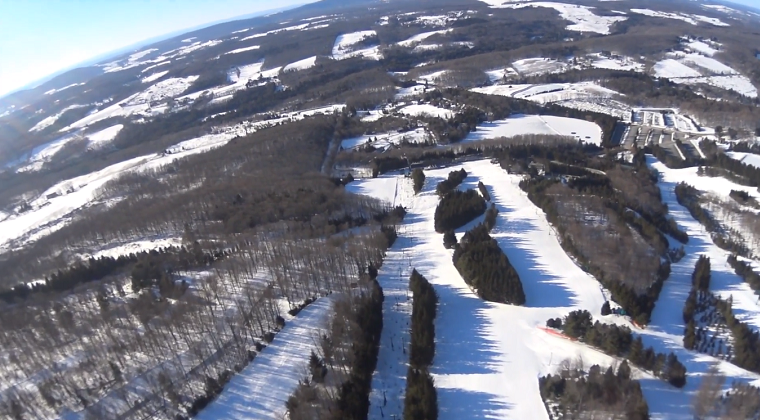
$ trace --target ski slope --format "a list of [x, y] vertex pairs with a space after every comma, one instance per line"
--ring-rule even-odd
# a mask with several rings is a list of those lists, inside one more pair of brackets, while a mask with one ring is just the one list
[[[614, 360], [592, 348], [549, 335], [538, 329], [549, 318], [562, 316], [575, 309], [587, 309], [600, 321], [629, 325], [623, 318], [597, 315], [605, 298], [598, 282], [580, 269], [564, 251], [540, 209], [536, 208], [519, 188], [519, 178], [486, 161], [475, 161], [440, 169], [425, 170], [427, 178], [422, 192], [415, 196], [411, 191], [410, 181], [397, 174], [357, 181], [346, 186], [350, 191], [375, 197], [407, 208], [408, 212], [399, 237], [380, 272], [379, 280], [386, 293], [386, 319], [377, 371], [374, 376], [370, 418], [391, 418], [402, 413], [408, 355], [398, 345], [408, 339], [410, 304], [407, 294], [409, 272], [414, 267], [433, 284], [439, 296], [439, 308], [436, 323], [436, 355], [431, 369], [438, 393], [441, 419], [481, 418], [516, 419], [547, 419], [538, 388], [538, 377], [558, 370], [558, 364], [565, 359], [583, 358], [586, 367], [592, 364], [611, 365]], [[716, 248], [699, 224], [674, 200], [673, 187], [683, 178], [697, 178], [692, 174], [663, 170], [663, 196], [679, 226], [687, 230], [691, 238], [686, 248], [687, 256], [673, 267], [671, 278], [667, 280], [647, 329], [633, 331], [659, 352], [674, 352], [688, 368], [688, 386], [679, 390], [645, 372], [636, 371], [653, 419], [692, 419], [691, 404], [703, 374], [715, 363], [727, 377], [725, 389], [734, 381], [760, 383], [760, 377], [719, 359], [685, 350], [682, 345], [682, 307], [690, 286], [694, 264], [701, 252], [713, 256], [713, 291], [722, 296], [733, 295], [736, 316], [757, 326], [759, 309], [748, 288], [727, 266], [724, 253]], [[451, 260], [452, 252], [443, 247], [442, 236], [434, 232], [433, 216], [438, 200], [434, 190], [437, 183], [446, 178], [449, 172], [463, 168], [470, 174], [460, 188], [474, 188], [480, 179], [486, 184], [500, 213], [492, 234], [509, 258], [522, 280], [527, 299], [526, 307], [488, 303], [477, 298], [460, 277]], [[659, 170], [663, 166], [650, 159], [650, 165]]]
[[326, 331], [332, 307], [332, 299], [322, 297], [300, 312], [298, 316], [288, 321], [272, 342], [241, 372], [235, 375], [226, 386], [223, 393], [196, 416], [195, 420], [215, 420], [282, 419], [286, 410], [285, 403], [308, 371], [308, 362], [312, 349], [316, 350], [320, 335]]
[[[421, 193], [414, 197], [409, 179], [394, 175], [352, 182], [346, 189], [405, 206], [408, 211], [398, 239], [388, 254], [378, 278], [386, 296], [384, 311], [385, 319], [377, 370], [373, 378], [370, 418], [399, 418], [402, 413], [408, 355], [399, 344], [408, 342], [410, 303], [407, 295], [409, 274], [414, 267], [433, 284], [439, 296], [439, 307], [436, 322], [436, 354], [431, 371], [434, 376], [439, 399], [440, 419], [487, 418], [510, 419], [548, 419], [538, 388], [538, 376], [557, 371], [560, 362], [581, 356], [586, 364], [612, 365], [613, 359], [593, 349], [550, 335], [539, 329], [549, 318], [562, 316], [574, 309], [586, 309], [597, 315], [605, 299], [597, 281], [578, 267], [563, 251], [551, 227], [540, 210], [534, 206], [519, 188], [519, 177], [511, 175], [487, 161], [477, 161], [441, 169], [427, 170], [425, 186]], [[442, 235], [435, 233], [433, 217], [438, 200], [434, 187], [452, 171], [464, 168], [470, 174], [461, 188], [475, 188], [479, 179], [486, 183], [500, 212], [493, 236], [508, 256], [521, 277], [527, 298], [527, 306], [521, 307], [491, 303], [479, 299], [465, 283], [452, 263], [452, 251], [443, 248]]]
[[[692, 217], [687, 209], [678, 204], [674, 190], [678, 182], [686, 182], [701, 190], [726, 195], [732, 189], [739, 188], [723, 178], [697, 177], [695, 168], [672, 170], [652, 157], [648, 156], [648, 165], [660, 173], [660, 186], [664, 203], [668, 206], [670, 215], [689, 236], [689, 242], [684, 247], [686, 256], [677, 263], [672, 264], [670, 277], [666, 280], [652, 315], [651, 321], [646, 330], [639, 330], [646, 346], [654, 346], [660, 352], [674, 352], [688, 370], [687, 384], [683, 390], [665, 389], [662, 383], [641, 381], [653, 418], [690, 420], [694, 418], [690, 410], [694, 394], [699, 387], [702, 376], [714, 363], [727, 378], [724, 390], [728, 389], [732, 382], [752, 382], [755, 386], [760, 385], [760, 375], [749, 372], [725, 361], [707, 355], [685, 350], [683, 346], [684, 325], [682, 312], [684, 303], [692, 284], [691, 276], [700, 254], [710, 256], [712, 272], [711, 291], [723, 298], [733, 297], [733, 310], [738, 318], [756, 328], [760, 327], [760, 307], [757, 303], [757, 298], [747, 284], [735, 274], [726, 261], [728, 254], [716, 246], [702, 225]], [[756, 191], [751, 195], [758, 196]]]
[[469, 134], [462, 142], [468, 142], [505, 137], [538, 134], [574, 137], [586, 143], [600, 145], [602, 140], [602, 129], [594, 123], [588, 121], [564, 117], [529, 115], [516, 115], [505, 119], [481, 124], [476, 131]]

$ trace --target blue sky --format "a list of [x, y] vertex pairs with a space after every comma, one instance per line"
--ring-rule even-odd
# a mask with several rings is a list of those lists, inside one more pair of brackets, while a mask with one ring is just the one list
[[0, 0], [0, 96], [61, 70], [102, 54], [122, 48], [144, 40], [183, 29], [265, 10], [277, 9], [311, 1], [307, 0], [71, 0]]

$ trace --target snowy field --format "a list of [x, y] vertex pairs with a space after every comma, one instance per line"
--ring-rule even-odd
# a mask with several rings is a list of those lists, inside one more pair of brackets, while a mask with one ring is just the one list
[[760, 168], [760, 155], [750, 153], [736, 152], [726, 152], [727, 155], [733, 159], [739, 160], [741, 162], [748, 165], [752, 166], [756, 168]]
[[402, 108], [398, 110], [398, 112], [405, 115], [414, 116], [429, 116], [441, 118], [445, 119], [452, 118], [455, 113], [451, 110], [441, 108], [428, 104], [424, 104], [422, 105], [410, 105]]
[[516, 115], [507, 119], [485, 123], [479, 126], [477, 131], [471, 133], [462, 141], [467, 142], [506, 137], [535, 134], [556, 135], [574, 137], [586, 143], [600, 145], [602, 140], [602, 129], [597, 125], [588, 121], [564, 117], [529, 115]]
[[167, 74], [168, 74], [168, 71], [160, 71], [162, 72], [157, 72], [150, 75], [142, 79], [141, 80], [142, 83], [150, 83], [155, 81], [161, 78]]
[[433, 31], [421, 33], [413, 36], [403, 41], [398, 42], [397, 45], [404, 47], [411, 47], [416, 45], [420, 43], [430, 37], [435, 35], [444, 34], [451, 32], [451, 30], [439, 30], [437, 31]]
[[85, 83], [76, 83], [61, 88], [59, 89], [52, 89], [45, 92], [43, 93], [46, 95], [52, 95], [59, 92], [66, 90], [73, 87], [85, 85]]
[[244, 52], [256, 50], [260, 49], [260, 46], [256, 45], [252, 46], [231, 50], [223, 54], [225, 55], [242, 53]]
[[696, 14], [676, 13], [662, 12], [649, 9], [631, 9], [631, 12], [647, 16], [660, 18], [680, 20], [697, 26], [700, 23], [707, 23], [716, 26], [722, 26], [720, 27], [730, 26], [729, 24], [725, 23], [718, 19]]
[[600, 16], [593, 13], [592, 8], [584, 6], [561, 3], [549, 2], [515, 2], [512, 0], [480, 0], [490, 5], [493, 8], [501, 8], [518, 9], [526, 7], [538, 7], [551, 8], [557, 10], [562, 18], [573, 23], [565, 28], [570, 31], [585, 32], [591, 32], [605, 35], [610, 34], [610, 27], [617, 22], [625, 21], [628, 18], [624, 16]]
[[124, 127], [124, 124], [117, 124], [86, 136], [89, 141], [91, 146], [101, 146], [113, 140]]
[[599, 54], [591, 54], [586, 57], [591, 60], [589, 64], [592, 67], [605, 69], [627, 71], [634, 71], [639, 72], [644, 70], [644, 65], [636, 61], [632, 58], [623, 56], [617, 57], [606, 57]]
[[17, 169], [17, 172], [32, 172], [41, 170], [45, 163], [50, 162], [52, 158], [68, 144], [73, 141], [78, 140], [82, 138], [80, 131], [75, 132], [64, 135], [50, 142], [34, 148], [31, 153], [26, 165], [22, 166]]
[[285, 66], [283, 69], [284, 72], [305, 70], [315, 66], [317, 57], [313, 56], [308, 58], [291, 63]]
[[78, 105], [74, 104], [76, 105], [71, 105], [65, 108], [58, 113], [54, 115], [47, 117], [39, 122], [34, 126], [27, 131], [31, 132], [36, 132], [41, 131], [47, 128], [52, 125], [66, 112], [73, 109], [82, 108], [90, 105]]
[[755, 98], [758, 94], [757, 89], [748, 78], [732, 68], [711, 57], [716, 51], [704, 42], [695, 41], [681, 44], [688, 50], [693, 50], [698, 52], [678, 52], [668, 53], [667, 58], [656, 63], [653, 68], [654, 76], [672, 79], [674, 83], [693, 84], [706, 84], [727, 90], [731, 90], [748, 97]]
[[312, 349], [317, 350], [320, 334], [326, 333], [332, 307], [332, 299], [322, 298], [309, 305], [294, 318], [287, 319], [285, 327], [276, 335], [274, 341], [270, 344], [241, 372], [233, 376], [221, 395], [198, 414], [194, 419], [201, 420], [235, 420], [266, 419], [281, 420], [286, 412], [285, 404], [297, 387], [300, 380], [307, 376], [309, 359]]
[[561, 73], [567, 70], [568, 65], [553, 59], [545, 58], [529, 58], [527, 59], [518, 60], [512, 63], [514, 69], [522, 76], [533, 76], [552, 73]]
[[130, 242], [122, 244], [114, 244], [112, 243], [105, 247], [102, 247], [95, 252], [91, 253], [83, 253], [78, 255], [81, 260], [86, 260], [90, 258], [98, 259], [104, 257], [118, 258], [118, 257], [131, 254], [171, 247], [178, 247], [182, 245], [182, 238], [154, 238]]
[[332, 50], [332, 55], [333, 59], [340, 60], [356, 57], [361, 57], [379, 60], [382, 56], [377, 46], [357, 49], [354, 46], [366, 39], [377, 35], [374, 30], [369, 30], [365, 31], [361, 31], [340, 35], [337, 37]]
[[524, 99], [543, 104], [554, 103], [570, 108], [592, 111], [612, 115], [626, 121], [630, 120], [631, 107], [613, 98], [621, 94], [617, 92], [603, 87], [591, 82], [581, 82], [579, 83], [559, 83], [536, 85], [524, 84], [502, 85], [494, 85], [481, 88], [473, 88], [472, 91], [484, 94], [505, 96]]

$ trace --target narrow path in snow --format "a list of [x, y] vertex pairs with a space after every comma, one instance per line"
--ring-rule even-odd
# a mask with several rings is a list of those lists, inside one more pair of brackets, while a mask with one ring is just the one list
[[233, 419], [237, 420], [260, 419], [280, 420], [286, 411], [285, 403], [296, 388], [299, 381], [305, 377], [311, 350], [316, 348], [320, 334], [324, 331], [332, 310], [332, 299], [328, 297], [319, 299], [303, 310], [278, 333], [272, 343], [266, 348], [241, 372], [235, 375], [227, 385], [221, 395], [194, 418], [200, 420]]
[[[383, 306], [383, 328], [377, 367], [373, 376], [369, 415], [369, 419], [402, 419], [403, 413], [407, 370], [409, 355], [408, 351], [410, 339], [412, 301], [409, 289], [409, 279], [412, 270], [411, 257], [414, 246], [414, 233], [408, 222], [409, 214], [404, 223], [400, 226], [397, 240], [388, 252], [378, 275], [378, 281], [383, 289], [385, 299]], [[388, 189], [393, 186], [392, 196], [394, 205], [401, 205], [411, 209], [414, 204], [413, 199], [414, 194], [410, 179], [397, 177], [394, 182], [387, 182]]]

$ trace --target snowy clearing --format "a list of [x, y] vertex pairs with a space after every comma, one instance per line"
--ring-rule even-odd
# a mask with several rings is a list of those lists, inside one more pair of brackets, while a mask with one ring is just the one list
[[550, 103], [555, 103], [566, 107], [603, 113], [615, 116], [624, 120], [630, 120], [631, 107], [613, 98], [621, 94], [617, 92], [603, 87], [591, 82], [581, 82], [579, 83], [560, 83], [536, 85], [496, 85], [471, 89], [472, 91], [484, 94], [506, 96], [524, 99], [543, 104]]
[[562, 18], [574, 23], [567, 26], [566, 30], [581, 32], [591, 32], [605, 35], [610, 34], [610, 27], [617, 22], [625, 21], [628, 18], [624, 16], [600, 16], [593, 13], [590, 7], [560, 3], [550, 2], [537, 2], [527, 3], [523, 2], [515, 3], [510, 0], [480, 0], [490, 5], [493, 8], [501, 8], [518, 9], [526, 7], [538, 7], [551, 8], [557, 10]]
[[49, 127], [55, 123], [64, 113], [72, 109], [82, 108], [90, 105], [70, 105], [62, 110], [58, 113], [54, 115], [48, 117], [42, 120], [30, 129], [27, 131], [32, 132], [36, 132], [41, 131]]
[[172, 78], [161, 81], [153, 85], [145, 90], [89, 115], [61, 130], [61, 132], [73, 129], [82, 128], [94, 123], [111, 117], [137, 115], [150, 116], [163, 113], [169, 108], [160, 103], [176, 97], [186, 90], [197, 80], [199, 76], [189, 76], [185, 78]]
[[106, 257], [115, 258], [132, 254], [171, 247], [178, 247], [182, 245], [182, 238], [157, 238], [155, 239], [148, 239], [130, 242], [125, 244], [112, 244], [97, 251], [92, 253], [87, 253], [79, 254], [80, 260], [86, 260], [92, 258], [96, 259]]
[[453, 111], [441, 108], [428, 104], [424, 104], [422, 105], [412, 105], [402, 108], [397, 111], [405, 115], [416, 116], [420, 116], [424, 115], [441, 118], [445, 119], [452, 118], [454, 113]]
[[142, 83], [148, 83], [153, 82], [161, 78], [170, 72], [166, 71], [161, 71], [163, 72], [158, 72], [151, 75], [142, 79], [141, 80]]
[[712, 56], [720, 51], [716, 49], [704, 42], [695, 40], [696, 41], [691, 41], [685, 44], [685, 46], [696, 52], [709, 56]]
[[366, 31], [361, 31], [340, 35], [336, 39], [332, 51], [332, 57], [337, 60], [341, 60], [356, 57], [363, 57], [373, 59], [380, 59], [381, 57], [378, 46], [361, 49], [353, 49], [354, 46], [368, 38], [374, 37], [378, 34], [373, 30], [368, 30]]
[[698, 77], [703, 76], [698, 71], [691, 68], [674, 59], [666, 59], [656, 63], [653, 69], [656, 77], [671, 78], [683, 78]]
[[256, 45], [248, 47], [246, 47], [232, 50], [225, 53], [224, 54], [226, 55], [231, 54], [235, 54], [250, 51], [256, 50], [260, 49], [260, 46]]
[[629, 57], [621, 56], [606, 57], [600, 54], [590, 54], [586, 57], [592, 61], [588, 64], [592, 67], [614, 70], [629, 71], [635, 71], [639, 72], [644, 70], [644, 65]]
[[448, 33], [452, 31], [451, 29], [447, 30], [441, 30], [422, 33], [413, 36], [403, 41], [398, 42], [397, 45], [404, 47], [411, 47], [421, 42], [430, 37], [435, 35], [444, 34]]
[[312, 349], [317, 350], [320, 335], [327, 331], [333, 301], [329, 298], [322, 298], [309, 305], [293, 319], [288, 321], [283, 329], [276, 335], [274, 340], [241, 372], [235, 375], [226, 386], [223, 393], [196, 416], [196, 420], [209, 420], [226, 419], [233, 420], [264, 419], [281, 420], [286, 411], [285, 404], [302, 379], [307, 376], [309, 359]]
[[71, 142], [82, 138], [80, 132], [76, 132], [67, 134], [50, 142], [34, 148], [28, 160], [27, 164], [17, 169], [17, 172], [32, 172], [41, 170], [45, 163], [50, 162], [53, 156], [59, 152], [66, 145]]
[[561, 73], [567, 70], [568, 65], [553, 59], [545, 58], [528, 58], [513, 62], [513, 68], [522, 76], [533, 76], [554, 73]]
[[109, 142], [113, 140], [120, 131], [124, 128], [124, 124], [118, 124], [91, 134], [89, 134], [86, 136], [92, 146], [99, 146]]
[[701, 15], [681, 13], [673, 13], [656, 11], [649, 9], [630, 9], [631, 12], [647, 16], [679, 20], [689, 23], [693, 25], [697, 25], [700, 23], [707, 23], [712, 25], [725, 27], [730, 25], [716, 18], [712, 18]]
[[46, 95], [52, 95], [59, 92], [66, 90], [73, 87], [86, 85], [84, 84], [86, 83], [76, 83], [57, 89], [52, 89], [45, 92], [43, 93]]
[[601, 145], [602, 130], [599, 126], [591, 122], [571, 118], [551, 116], [525, 115], [516, 115], [507, 119], [485, 123], [479, 126], [477, 131], [470, 133], [462, 142], [468, 142], [505, 137], [536, 134], [555, 135], [573, 137], [589, 144]]
[[760, 169], [760, 155], [750, 153], [736, 152], [726, 152], [727, 155], [732, 158], [738, 160], [743, 163]]
[[315, 66], [316, 62], [317, 56], [313, 56], [308, 58], [291, 63], [285, 66], [283, 69], [284, 72], [305, 70]]

